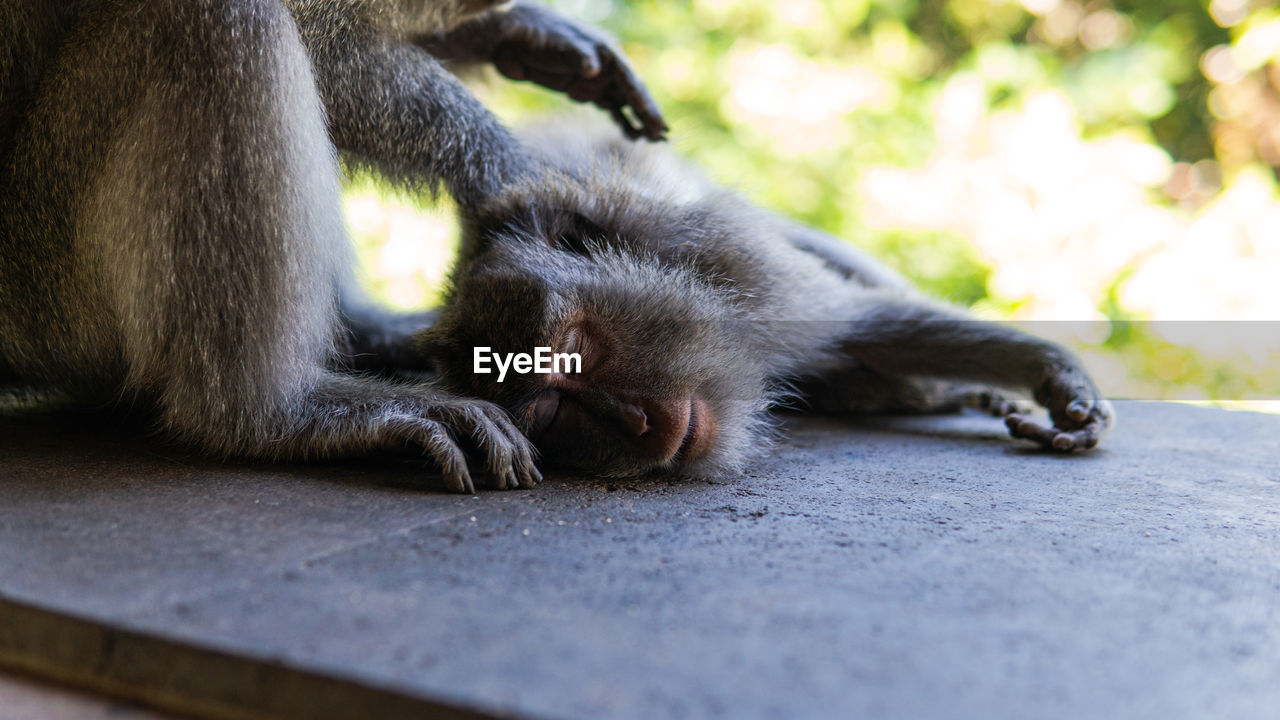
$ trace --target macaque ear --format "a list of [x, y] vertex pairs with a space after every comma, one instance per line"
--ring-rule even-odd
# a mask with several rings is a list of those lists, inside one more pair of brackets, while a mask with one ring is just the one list
[[604, 228], [581, 213], [575, 212], [569, 215], [565, 230], [561, 234], [556, 240], [561, 248], [585, 256], [589, 256], [593, 247], [604, 239], [607, 234]]

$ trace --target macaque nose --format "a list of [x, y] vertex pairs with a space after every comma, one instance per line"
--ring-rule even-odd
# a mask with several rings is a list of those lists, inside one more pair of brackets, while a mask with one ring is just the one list
[[642, 397], [620, 402], [616, 407], [622, 429], [642, 452], [665, 460], [675, 455], [688, 433], [690, 426], [690, 403], [688, 399], [671, 400]]
[[623, 424], [626, 429], [637, 437], [642, 437], [648, 433], [651, 429], [648, 422], [648, 417], [644, 410], [638, 406], [628, 403], [623, 403], [620, 408], [620, 416]]

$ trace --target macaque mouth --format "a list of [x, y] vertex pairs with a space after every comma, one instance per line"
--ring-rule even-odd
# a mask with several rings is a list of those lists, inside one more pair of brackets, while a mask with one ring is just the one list
[[674, 457], [677, 462], [682, 463], [699, 460], [707, 456], [713, 448], [718, 434], [718, 424], [715, 416], [703, 398], [696, 393], [691, 396], [690, 402], [689, 423], [684, 437]]

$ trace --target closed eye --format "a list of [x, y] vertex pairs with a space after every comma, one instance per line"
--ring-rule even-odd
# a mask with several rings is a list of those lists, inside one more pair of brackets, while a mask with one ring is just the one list
[[531, 433], [539, 433], [545, 431], [554, 423], [560, 407], [560, 393], [552, 389], [546, 389], [534, 401], [530, 411], [532, 418]]
[[555, 352], [577, 354], [580, 358], [581, 367], [577, 369], [584, 374], [595, 371], [607, 360], [609, 347], [607, 336], [597, 331], [595, 325], [586, 321], [578, 320], [567, 326], [556, 343]]
[[573, 326], [567, 332], [563, 341], [563, 345], [559, 352], [568, 353], [579, 353], [583, 342], [583, 335], [581, 327], [577, 326]]

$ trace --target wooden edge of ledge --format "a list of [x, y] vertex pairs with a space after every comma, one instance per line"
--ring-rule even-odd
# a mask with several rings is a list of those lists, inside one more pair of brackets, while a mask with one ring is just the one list
[[320, 720], [361, 717], [384, 719], [492, 720], [514, 715], [487, 713], [363, 684], [350, 680], [287, 666], [279, 661], [256, 659], [169, 640], [33, 606], [0, 596], [0, 667], [29, 676], [130, 701], [168, 712], [214, 720]]

